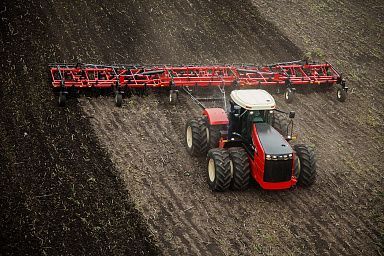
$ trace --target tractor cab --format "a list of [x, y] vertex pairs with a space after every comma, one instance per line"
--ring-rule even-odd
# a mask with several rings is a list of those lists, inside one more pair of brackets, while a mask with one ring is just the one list
[[276, 109], [276, 104], [274, 98], [269, 93], [264, 90], [256, 90], [235, 90], [231, 92], [230, 107], [228, 114], [229, 121], [228, 128], [228, 139], [233, 141], [240, 137], [247, 141], [251, 141], [251, 135], [252, 125], [255, 124], [265, 123], [272, 126], [282, 134], [285, 139], [289, 141], [293, 138], [292, 134], [293, 128], [293, 119], [295, 115], [294, 111], [287, 113], [280, 110]]
[[274, 110], [276, 105], [273, 97], [269, 93], [264, 90], [256, 90], [236, 90], [232, 91], [231, 95], [230, 104], [230, 109], [228, 115], [229, 119], [228, 132], [228, 139], [233, 141], [240, 137], [244, 140], [249, 141], [251, 140], [251, 134], [252, 124], [257, 123], [270, 123], [270, 111]]

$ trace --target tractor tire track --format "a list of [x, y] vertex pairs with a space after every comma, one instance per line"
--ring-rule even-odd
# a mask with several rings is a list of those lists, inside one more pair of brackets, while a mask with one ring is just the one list
[[[207, 240], [211, 240], [211, 237], [206, 238], [206, 235], [203, 229], [192, 222], [190, 218], [184, 214], [176, 215], [175, 217], [175, 211], [181, 213], [187, 209], [187, 205], [180, 203], [183, 202], [190, 202], [192, 198], [183, 198], [181, 194], [175, 195], [176, 192], [171, 189], [168, 183], [173, 181], [160, 177], [156, 183], [153, 182], [151, 188], [156, 191], [169, 191], [166, 194], [166, 198], [171, 198], [172, 200], [168, 201], [168, 205], [171, 205], [173, 210], [170, 210], [169, 207], [160, 206], [160, 208], [155, 211], [161, 212], [164, 216], [168, 216], [168, 220], [171, 221], [171, 226], [165, 226], [163, 231], [156, 229], [158, 233], [167, 232], [173, 227], [177, 227], [179, 223], [183, 227], [188, 229], [190, 234], [195, 238], [198, 238], [202, 241]], [[161, 121], [155, 125], [151, 125], [155, 119], [160, 117], [149, 114], [140, 120], [144, 123], [147, 123], [139, 133], [134, 133], [130, 136], [123, 137], [123, 140], [132, 141], [132, 145], [136, 145], [145, 144], [147, 140], [151, 143], [157, 141], [158, 137], [152, 135], [157, 133], [159, 127], [165, 134], [172, 129], [166, 127]], [[201, 247], [200, 243], [190, 244], [191, 239], [187, 239], [189, 234], [181, 234], [179, 237], [183, 246], [179, 248], [191, 248], [193, 253], [203, 252], [205, 247]], [[141, 147], [135, 149], [135, 154], [145, 157], [149, 157], [155, 161], [160, 160], [157, 156], [153, 157], [151, 152], [142, 151], [141, 148], [145, 149], [147, 147]], [[139, 169], [142, 171], [152, 171], [151, 166], [146, 164], [142, 158], [142, 165], [135, 165], [134, 167]], [[170, 169], [157, 166], [156, 171], [153, 175], [158, 175]], [[167, 151], [177, 151], [171, 147], [173, 146], [168, 146], [171, 150], [161, 146], [156, 149], [162, 152]], [[160, 198], [152, 193], [153, 201], [156, 202], [160, 202], [164, 200], [164, 198]], [[125, 129], [132, 131], [134, 127], [127, 125]], [[192, 200], [191, 204], [196, 208], [197, 203]], [[109, 136], [108, 140], [113, 140], [115, 136]], [[120, 159], [116, 161], [123, 163], [125, 159]], [[95, 112], [97, 112], [106, 106], [102, 106]], [[156, 143], [156, 146], [164, 142], [162, 141]], [[178, 251], [181, 253], [185, 253], [185, 251]], [[122, 148], [118, 146], [119, 150]]]
[[[301, 193], [295, 196], [284, 195], [282, 200], [280, 195], [266, 193], [265, 200], [281, 202], [282, 203], [287, 202], [290, 215], [295, 215], [299, 214], [310, 221], [302, 223], [306, 227], [300, 231], [305, 236], [307, 241], [315, 241], [315, 248], [327, 248], [324, 252], [339, 254], [349, 253], [353, 254], [358, 253], [362, 253], [359, 246], [367, 239], [373, 239], [374, 237], [367, 238], [365, 234], [369, 234], [369, 228], [365, 228], [366, 224], [357, 228], [361, 231], [356, 231], [356, 225], [349, 221], [349, 219], [356, 219], [364, 223], [362, 219], [355, 215], [350, 213], [345, 216], [345, 210], [340, 207], [333, 208], [333, 202], [337, 200], [343, 205], [350, 200], [341, 201], [333, 195], [338, 193], [336, 188], [326, 186], [319, 191], [312, 189], [305, 191], [300, 191]], [[159, 103], [159, 113], [166, 113], [165, 120], [172, 120], [166, 125], [159, 121], [155, 126], [149, 125], [144, 128], [145, 134], [153, 143], [159, 143], [157, 137], [149, 134], [154, 133], [166, 135], [168, 131], [172, 131], [179, 136], [166, 136], [175, 150], [182, 147], [183, 133], [184, 124], [188, 116], [199, 115], [198, 109], [192, 110], [192, 114], [186, 114], [189, 112], [188, 107], [180, 106], [177, 112], [173, 109], [167, 111], [167, 106], [163, 103]], [[192, 198], [177, 194], [172, 190], [179, 184], [168, 185], [164, 180], [160, 179], [160, 183], [164, 187], [158, 189], [168, 191], [169, 196], [172, 200], [186, 202], [190, 201], [194, 207], [194, 211], [199, 212], [204, 208], [195, 207], [199, 202], [194, 201], [192, 196]], [[236, 214], [227, 206], [207, 204], [204, 207], [210, 208], [212, 212], [219, 212], [227, 216], [236, 216]], [[343, 238], [340, 234], [341, 229], [349, 234], [355, 233], [358, 235], [354, 243], [344, 242]], [[196, 229], [197, 224], [193, 224], [191, 218], [187, 218], [180, 221], [187, 227]], [[334, 210], [334, 218], [339, 220], [343, 218], [343, 222], [335, 223], [337, 221], [322, 213], [331, 209]], [[333, 179], [332, 175], [325, 172], [320, 175], [321, 179]], [[149, 122], [154, 119], [154, 114], [147, 115], [142, 122]], [[205, 167], [197, 163], [197, 171], [203, 173]], [[313, 129], [312, 123], [308, 127], [303, 131], [310, 134]], [[175, 205], [178, 210], [186, 209], [185, 207], [179, 203]], [[316, 218], [319, 214], [320, 208], [326, 208], [320, 211], [323, 219], [317, 220]], [[201, 177], [195, 182], [204, 184], [204, 178]], [[285, 244], [284, 239], [278, 238], [278, 244]], [[247, 239], [244, 243], [251, 244], [253, 239]], [[290, 251], [288, 247], [282, 247], [281, 250], [286, 251]], [[167, 99], [164, 97], [158, 97], [159, 101]], [[220, 224], [220, 220], [210, 219], [215, 222]], [[139, 103], [145, 106], [147, 105], [144, 101]], [[184, 168], [188, 168], [188, 163], [186, 163]], [[240, 201], [247, 202], [246, 198]], [[129, 125], [128, 130], [133, 130]], [[315, 142], [318, 139], [312, 137]], [[235, 217], [234, 222], [239, 220]], [[152, 101], [148, 104], [154, 105]], [[325, 130], [324, 135], [329, 132]], [[146, 165], [146, 169], [151, 167]], [[185, 246], [191, 246], [189, 243]], [[106, 106], [102, 106], [101, 110]], [[244, 212], [247, 212], [246, 207]], [[159, 150], [163, 152], [166, 150]], [[334, 227], [338, 224], [337, 228]]]

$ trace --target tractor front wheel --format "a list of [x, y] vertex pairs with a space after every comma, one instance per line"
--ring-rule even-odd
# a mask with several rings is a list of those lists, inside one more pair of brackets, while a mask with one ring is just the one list
[[228, 151], [224, 149], [219, 148], [215, 148], [208, 151], [207, 160], [208, 177], [208, 181], [210, 188], [214, 191], [225, 191], [230, 187], [231, 183], [231, 176], [230, 157]]
[[192, 119], [188, 120], [185, 129], [185, 142], [187, 150], [191, 155], [196, 156], [200, 156], [206, 154], [208, 147], [207, 135], [206, 126], [205, 122], [203, 118], [199, 118], [197, 119]]
[[228, 151], [230, 156], [231, 166], [230, 164], [231, 169], [231, 173], [232, 179], [230, 187], [234, 190], [246, 190], [249, 184], [250, 174], [250, 170], [248, 156], [246, 152], [243, 148], [237, 147], [233, 147], [235, 148], [230, 148]]
[[316, 157], [314, 152], [313, 149], [305, 145], [301, 144], [294, 145], [294, 147], [296, 153], [296, 157], [298, 157], [298, 159], [297, 163], [298, 163], [297, 167], [295, 167], [295, 177], [297, 174], [297, 184], [298, 186], [307, 187], [311, 185], [315, 182], [316, 178]]

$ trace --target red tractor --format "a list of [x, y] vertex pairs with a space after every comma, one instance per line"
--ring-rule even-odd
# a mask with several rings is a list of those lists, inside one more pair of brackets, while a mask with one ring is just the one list
[[234, 190], [243, 190], [247, 188], [251, 177], [264, 189], [274, 190], [291, 188], [297, 185], [302, 186], [309, 186], [313, 184], [316, 178], [316, 159], [313, 149], [303, 144], [291, 145], [287, 142], [292, 140], [292, 133], [294, 112], [286, 113], [276, 109], [275, 99], [265, 90], [257, 89], [233, 90], [230, 95], [230, 109], [227, 114], [222, 108], [204, 108], [202, 116], [196, 119], [192, 119], [187, 122], [185, 132], [186, 136], [185, 141], [188, 152], [195, 156], [207, 155], [208, 184], [213, 191], [224, 191], [230, 188]]

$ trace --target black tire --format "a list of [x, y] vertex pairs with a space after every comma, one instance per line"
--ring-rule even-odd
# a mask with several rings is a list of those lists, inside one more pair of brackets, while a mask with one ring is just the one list
[[294, 97], [294, 92], [291, 88], [287, 88], [284, 93], [284, 98], [287, 103], [291, 103], [293, 101]]
[[116, 93], [115, 98], [115, 105], [118, 107], [122, 107], [123, 98], [121, 93]]
[[207, 130], [208, 145], [208, 149], [211, 149], [216, 148], [219, 146], [219, 142], [221, 137], [221, 131], [226, 129], [225, 126], [221, 125], [210, 125], [206, 116], [205, 116], [201, 118], [203, 118], [206, 124]]
[[243, 148], [237, 147], [233, 147], [235, 148], [231, 148], [228, 150], [230, 157], [231, 163], [231, 174], [232, 178], [230, 187], [234, 190], [244, 190], [248, 188], [250, 177], [250, 170], [248, 156], [246, 152]]
[[62, 92], [61, 93], [60, 91], [58, 100], [58, 104], [60, 107], [64, 107], [66, 103], [67, 97], [66, 93]]
[[299, 170], [297, 171], [295, 170], [298, 174], [297, 180], [298, 178], [297, 186], [307, 187], [311, 185], [315, 182], [316, 178], [316, 157], [314, 152], [313, 149], [305, 145], [301, 144], [296, 144], [298, 145], [294, 145], [294, 149], [298, 158], [299, 166]]
[[337, 90], [337, 94], [336, 92], [337, 100], [340, 102], [345, 102], [347, 97], [347, 91], [343, 89], [341, 85], [338, 85], [336, 86]]
[[221, 131], [225, 128], [221, 125], [211, 125], [213, 126], [209, 126], [208, 134], [209, 146], [210, 149], [218, 147], [221, 136]]
[[178, 91], [174, 90], [170, 90], [169, 93], [169, 103], [172, 105], [176, 105], [178, 101]]
[[278, 113], [274, 113], [272, 124], [272, 125], [276, 130], [280, 132], [280, 134], [287, 138], [288, 135], [288, 129], [289, 121], [287, 116], [283, 114]]
[[294, 162], [294, 172], [293, 174], [298, 181], [298, 177], [300, 176], [300, 161], [298, 157], [296, 156], [295, 155]]
[[227, 190], [230, 186], [231, 182], [231, 178], [230, 157], [228, 151], [224, 149], [219, 148], [215, 148], [208, 151], [207, 160], [208, 179], [209, 187], [214, 191], [223, 191]]
[[207, 133], [205, 120], [203, 118], [200, 118], [196, 119], [191, 119], [187, 121], [185, 129], [185, 143], [187, 150], [191, 155], [196, 156], [201, 156], [206, 154], [208, 150]]

